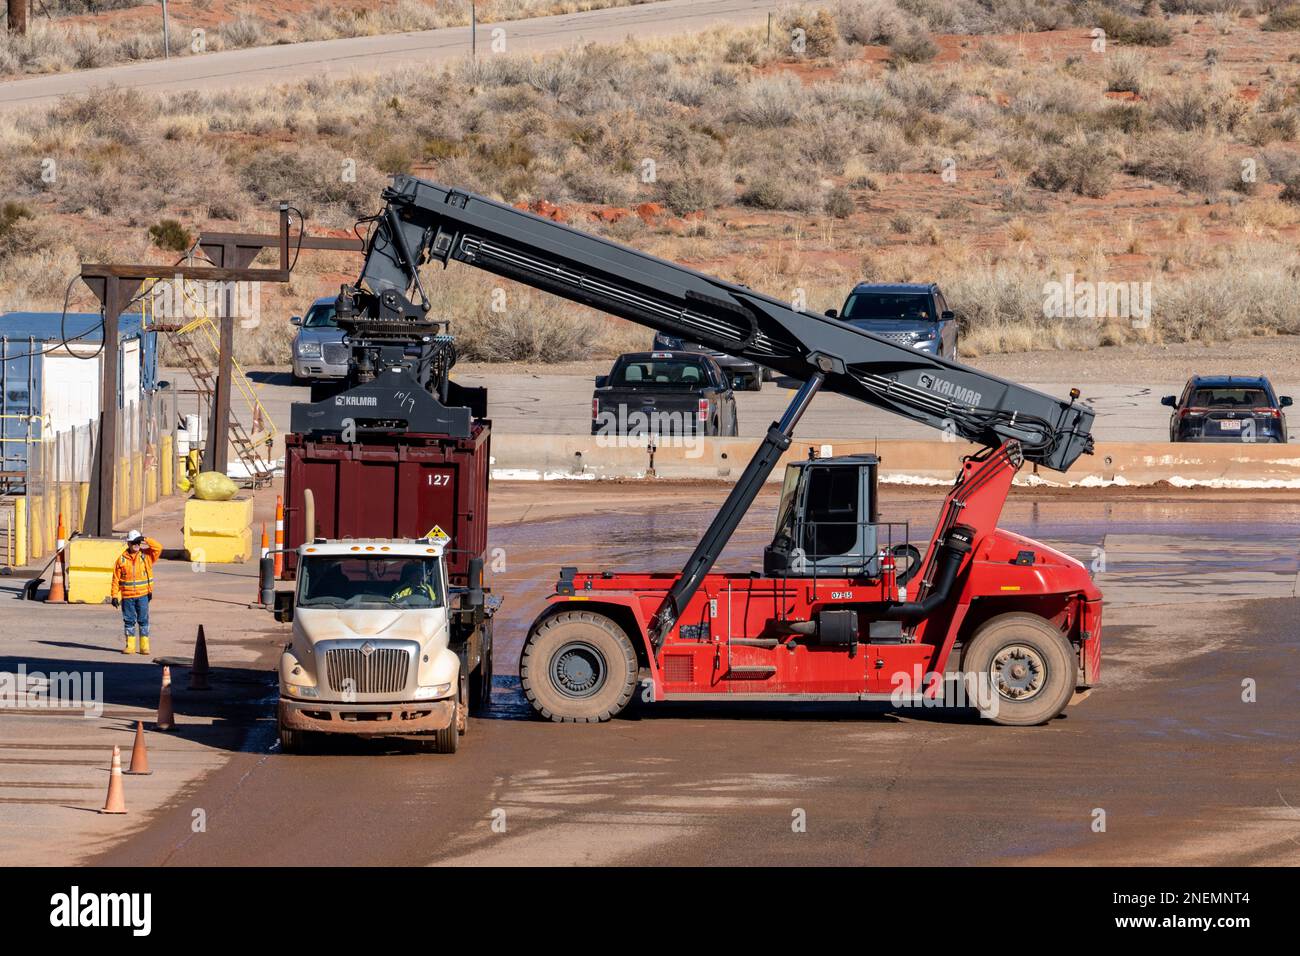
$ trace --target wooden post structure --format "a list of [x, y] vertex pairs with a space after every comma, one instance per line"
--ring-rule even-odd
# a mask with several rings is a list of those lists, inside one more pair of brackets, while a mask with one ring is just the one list
[[[213, 266], [169, 266], [154, 264], [81, 264], [81, 278], [100, 300], [104, 316], [99, 439], [93, 446], [85, 530], [88, 535], [111, 536], [113, 532], [113, 504], [116, 485], [116, 438], [118, 421], [119, 317], [146, 279], [177, 276], [182, 280], [234, 282], [289, 282], [291, 272], [288, 203], [279, 203], [280, 227], [278, 235], [211, 233], [200, 236], [199, 244]], [[234, 316], [233, 290], [227, 290], [221, 317], [219, 376], [208, 441], [213, 463], [224, 473], [228, 459], [230, 390], [232, 385]], [[300, 236], [293, 241], [296, 248], [337, 251], [364, 251], [364, 243], [358, 239]], [[251, 268], [251, 263], [264, 248], [278, 247], [279, 268]], [[210, 461], [205, 448], [205, 470]]]
[[27, 31], [27, 24], [29, 0], [8, 0], [8, 31], [17, 35], [24, 35]]

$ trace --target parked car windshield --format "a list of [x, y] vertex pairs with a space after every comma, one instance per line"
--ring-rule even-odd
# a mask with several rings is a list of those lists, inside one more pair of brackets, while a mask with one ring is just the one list
[[1194, 388], [1189, 404], [1193, 407], [1224, 408], [1243, 408], [1268, 407], [1272, 404], [1263, 389], [1247, 387], [1230, 387], [1220, 388]]
[[302, 324], [303, 328], [324, 328], [337, 326], [334, 319], [335, 311], [335, 304], [331, 302], [313, 305], [305, 316]]
[[683, 359], [620, 360], [611, 375], [610, 384], [614, 386], [637, 387], [647, 385], [668, 388], [697, 389], [709, 385], [707, 371], [701, 363]]
[[889, 293], [864, 292], [850, 294], [841, 317], [847, 319], [905, 320], [928, 321], [933, 320], [929, 295], [912, 293], [899, 294]]
[[433, 557], [374, 555], [324, 555], [304, 558], [299, 571], [298, 606], [306, 608], [409, 607], [429, 608], [442, 606], [442, 584], [439, 561]]

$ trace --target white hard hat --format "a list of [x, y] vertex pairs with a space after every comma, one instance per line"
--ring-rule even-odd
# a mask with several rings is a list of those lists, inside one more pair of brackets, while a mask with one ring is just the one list
[[143, 540], [143, 536], [139, 530], [133, 529], [128, 532], [126, 540], [128, 544]]

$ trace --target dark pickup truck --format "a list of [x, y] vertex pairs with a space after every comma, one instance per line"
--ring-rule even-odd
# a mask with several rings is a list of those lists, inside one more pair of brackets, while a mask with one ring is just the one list
[[698, 352], [656, 351], [625, 354], [616, 359], [610, 374], [596, 377], [592, 406], [592, 434], [628, 436], [735, 436], [737, 432], [736, 402], [729, 379], [712, 357]]

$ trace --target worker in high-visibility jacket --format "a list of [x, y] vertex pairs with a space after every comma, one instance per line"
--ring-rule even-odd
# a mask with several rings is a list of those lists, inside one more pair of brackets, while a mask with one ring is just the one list
[[162, 546], [157, 540], [143, 536], [138, 530], [131, 530], [127, 538], [127, 548], [117, 561], [112, 574], [110, 594], [113, 607], [121, 607], [125, 634], [124, 654], [136, 654], [136, 630], [139, 635], [139, 653], [150, 654], [149, 631], [149, 606], [153, 591], [153, 566], [162, 553]]

